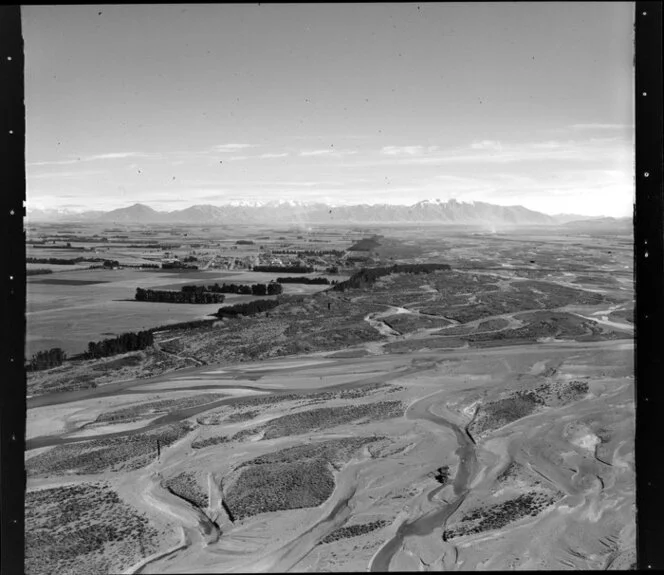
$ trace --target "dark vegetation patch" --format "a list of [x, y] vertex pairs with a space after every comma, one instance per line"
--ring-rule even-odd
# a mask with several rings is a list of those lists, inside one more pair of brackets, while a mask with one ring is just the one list
[[260, 414], [260, 410], [250, 410], [246, 411], [230, 414], [225, 420], [229, 423], [236, 423], [241, 422], [248, 421], [253, 419]]
[[223, 303], [225, 299], [225, 294], [202, 290], [176, 291], [145, 289], [138, 287], [135, 294], [135, 300], [141, 302], [150, 302], [180, 304], [208, 304]]
[[335, 482], [329, 464], [322, 460], [312, 459], [293, 463], [277, 463], [250, 467], [242, 470], [235, 484], [225, 497], [225, 501], [231, 512], [233, 517], [239, 520], [261, 513], [318, 506], [328, 499], [334, 490]]
[[360, 536], [382, 528], [389, 524], [384, 520], [377, 520], [372, 522], [341, 527], [331, 533], [318, 542], [318, 545], [326, 544], [341, 540]]
[[283, 266], [261, 265], [256, 265], [258, 266], [253, 266], [252, 270], [258, 272], [281, 273], [310, 273], [314, 271], [314, 268], [311, 266], [299, 266], [295, 265], [291, 266]]
[[280, 277], [275, 280], [280, 284], [289, 283], [305, 284], [322, 285], [326, 285], [330, 283], [329, 279], [325, 277], [318, 277], [312, 278], [303, 276], [301, 277]]
[[353, 274], [348, 280], [339, 283], [329, 289], [342, 292], [349, 289], [358, 288], [362, 289], [373, 285], [379, 278], [394, 274], [429, 274], [436, 271], [444, 271], [452, 269], [448, 264], [426, 263], [422, 264], [398, 264], [388, 267], [384, 267], [364, 268]]
[[183, 472], [175, 476], [164, 481], [163, 486], [177, 496], [202, 509], [208, 505], [208, 494], [202, 490], [198, 482], [194, 473], [188, 472]]
[[474, 418], [468, 428], [469, 432], [474, 436], [479, 436], [487, 432], [497, 429], [517, 420], [527, 416], [534, 412], [540, 406], [545, 402], [533, 392], [518, 392], [508, 397], [481, 405], [477, 410]]
[[531, 414], [541, 407], [565, 405], [581, 399], [587, 395], [589, 388], [587, 381], [575, 380], [563, 381], [546, 382], [531, 390], [514, 392], [506, 397], [480, 405], [476, 411], [475, 415], [467, 430], [474, 436], [480, 436]]
[[334, 407], [327, 407], [304, 411], [286, 415], [273, 419], [253, 431], [253, 434], [262, 430], [264, 439], [273, 439], [317, 431], [338, 426], [343, 424], [365, 420], [371, 422], [403, 416], [404, 410], [401, 401], [382, 402]]
[[83, 355], [87, 359], [107, 357], [133, 351], [141, 350], [152, 346], [154, 342], [153, 332], [150, 329], [137, 332], [126, 332], [114, 338], [110, 338], [95, 342], [89, 342], [86, 351]]
[[201, 449], [215, 445], [227, 443], [231, 441], [231, 438], [226, 436], [217, 435], [202, 439], [201, 438], [195, 439], [191, 444], [192, 449]]
[[116, 472], [133, 470], [146, 466], [156, 458], [158, 445], [162, 449], [182, 438], [193, 429], [186, 421], [164, 426], [152, 431], [58, 445], [52, 449], [41, 453], [27, 460], [25, 466], [28, 475], [51, 474], [91, 474], [109, 471]]
[[94, 423], [121, 423], [134, 421], [145, 418], [152, 417], [156, 415], [206, 404], [216, 401], [226, 396], [226, 394], [212, 393], [179, 398], [159, 400], [155, 401], [136, 404], [126, 407], [101, 413], [96, 419]]
[[384, 437], [363, 437], [338, 439], [293, 447], [264, 455], [243, 463], [237, 469], [237, 476], [224, 494], [224, 499], [234, 518], [240, 519], [267, 512], [318, 506], [328, 499], [334, 490], [335, 484], [332, 469], [344, 463], [359, 449]]
[[433, 477], [437, 482], [443, 485], [447, 485], [449, 481], [450, 477], [450, 473], [449, 466], [445, 465], [435, 470]]
[[159, 546], [159, 534], [149, 523], [144, 515], [138, 513], [119, 498], [116, 492], [103, 483], [59, 487], [27, 492], [25, 498], [25, 572], [31, 575], [115, 573], [121, 572], [139, 560], [157, 551]]
[[229, 317], [254, 315], [259, 313], [266, 312], [278, 306], [280, 302], [277, 300], [256, 300], [250, 302], [232, 305], [220, 308], [215, 315], [220, 318]]
[[462, 517], [459, 524], [453, 528], [446, 529], [443, 534], [443, 540], [447, 541], [454, 538], [502, 528], [511, 523], [529, 516], [536, 516], [544, 509], [557, 501], [559, 496], [552, 495], [536, 492], [522, 494], [515, 498], [488, 507], [476, 508]]
[[534, 342], [541, 338], [572, 339], [578, 340], [591, 338], [592, 340], [608, 338], [612, 339], [616, 337], [610, 333], [604, 333], [601, 328], [596, 322], [582, 318], [571, 313], [543, 311], [518, 315], [517, 319], [531, 322], [523, 327], [488, 333], [471, 334], [465, 337], [473, 347], [485, 347], [492, 344], [507, 345], [514, 341], [521, 342]]
[[511, 461], [509, 465], [496, 477], [496, 482], [503, 483], [518, 476], [520, 466], [515, 461]]
[[380, 244], [379, 240], [383, 237], [378, 235], [368, 238], [364, 238], [360, 240], [347, 249], [349, 251], [369, 251], [379, 246]]

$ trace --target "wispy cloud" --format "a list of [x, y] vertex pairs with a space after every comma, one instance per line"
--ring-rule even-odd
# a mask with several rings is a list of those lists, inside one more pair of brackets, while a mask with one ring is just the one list
[[109, 153], [93, 155], [87, 156], [82, 159], [85, 161], [106, 160], [109, 159], [121, 159], [143, 157], [159, 157], [159, 154], [155, 154], [140, 152], [112, 152], [114, 153]]
[[385, 146], [380, 150], [381, 154], [391, 156], [420, 156], [427, 153], [431, 153], [437, 151], [439, 147], [435, 146], [409, 145], [407, 146]]
[[304, 157], [314, 157], [318, 156], [340, 158], [345, 156], [357, 154], [359, 152], [356, 150], [336, 150], [332, 148], [327, 149], [309, 150], [304, 150], [299, 152], [299, 156]]
[[330, 149], [319, 149], [321, 150], [302, 151], [298, 154], [303, 157], [319, 156], [326, 155], [330, 155], [334, 153], [334, 151]]
[[562, 161], [581, 162], [623, 160], [629, 154], [630, 148], [628, 144], [619, 138], [595, 138], [590, 140], [578, 141], [573, 140], [565, 141], [558, 141], [554, 140], [538, 142], [510, 144], [493, 142], [489, 143], [480, 142], [472, 144], [468, 147], [420, 156], [403, 157], [395, 160], [400, 165], [432, 165], [476, 163], [480, 165], [484, 163], [491, 163], [502, 164], [538, 161]]
[[212, 151], [223, 153], [226, 153], [254, 147], [256, 146], [253, 144], [239, 143], [229, 143], [217, 145], [212, 147]]
[[285, 157], [289, 155], [287, 152], [283, 152], [285, 153], [267, 153], [261, 154], [256, 157], [263, 159], [274, 158], [278, 158]]
[[128, 151], [126, 152], [114, 152], [99, 154], [75, 156], [75, 157], [71, 156], [67, 159], [47, 161], [29, 162], [25, 165], [29, 167], [44, 166], [71, 165], [83, 162], [87, 162], [108, 160], [134, 158], [158, 158], [162, 156], [157, 153], [150, 153], [142, 152]]

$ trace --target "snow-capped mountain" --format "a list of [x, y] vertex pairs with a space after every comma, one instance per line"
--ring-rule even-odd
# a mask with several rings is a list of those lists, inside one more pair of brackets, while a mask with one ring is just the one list
[[106, 223], [129, 223], [142, 224], [163, 223], [240, 224], [244, 223], [267, 224], [380, 223], [428, 223], [504, 226], [556, 225], [564, 221], [583, 220], [588, 218], [566, 214], [563, 218], [548, 215], [519, 206], [501, 206], [483, 202], [461, 202], [456, 200], [442, 201], [437, 199], [421, 201], [411, 205], [373, 204], [344, 205], [334, 206], [322, 203], [309, 203], [290, 200], [279, 200], [266, 202], [246, 201], [229, 202], [223, 205], [195, 205], [181, 210], [169, 211], [158, 211], [140, 203], [106, 212], [84, 212], [78, 214], [40, 210], [30, 210], [27, 218], [32, 221], [96, 221]]

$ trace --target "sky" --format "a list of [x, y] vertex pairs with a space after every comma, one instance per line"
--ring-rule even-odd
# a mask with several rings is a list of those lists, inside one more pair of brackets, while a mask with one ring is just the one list
[[333, 204], [411, 204], [427, 199], [474, 201], [523, 206], [543, 212], [614, 216], [631, 216], [634, 194], [633, 3], [595, 2], [441, 3], [22, 6], [26, 70], [27, 209], [108, 210], [140, 202], [161, 210], [182, 209], [194, 204], [221, 205], [228, 202], [290, 200]]

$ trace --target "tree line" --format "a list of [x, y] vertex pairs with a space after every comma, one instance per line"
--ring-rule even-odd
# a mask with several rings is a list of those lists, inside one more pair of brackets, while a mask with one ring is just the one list
[[26, 257], [26, 263], [44, 264], [59, 265], [72, 265], [84, 262], [103, 262], [106, 260], [103, 258], [98, 258], [94, 257], [90, 258], [81, 257], [71, 258], [46, 258]]
[[138, 287], [135, 294], [135, 300], [140, 301], [170, 303], [204, 304], [221, 303], [225, 300], [225, 296], [222, 294], [203, 291], [173, 291], [145, 289]]
[[152, 330], [145, 330], [137, 332], [126, 332], [115, 338], [107, 339], [96, 342], [89, 342], [84, 357], [88, 359], [106, 357], [127, 352], [141, 350], [153, 345], [154, 339]]
[[220, 285], [216, 283], [213, 285], [206, 286], [188, 285], [182, 286], [181, 290], [188, 293], [192, 292], [199, 293], [207, 292], [214, 293], [226, 293], [261, 296], [268, 295], [280, 295], [283, 291], [283, 287], [277, 283], [271, 282], [267, 284], [225, 284]]
[[191, 264], [185, 263], [178, 261], [172, 262], [162, 262], [161, 267], [163, 269], [179, 269], [198, 270], [198, 266]]
[[345, 252], [342, 250], [271, 250], [271, 254], [282, 255], [297, 255], [312, 256], [333, 255], [339, 257], [343, 256]]
[[53, 349], [38, 352], [33, 355], [30, 361], [26, 366], [26, 371], [35, 371], [53, 368], [62, 365], [66, 358], [65, 352], [60, 348], [51, 348]]
[[308, 278], [310, 277], [299, 276], [301, 277], [280, 277], [275, 280], [280, 284], [287, 283], [314, 284], [330, 284], [329, 279], [324, 277]]
[[278, 306], [279, 302], [276, 300], [257, 300], [249, 302], [220, 308], [216, 314], [218, 318], [230, 317], [254, 315], [265, 311], [265, 312]]
[[54, 271], [50, 269], [41, 268], [37, 269], [27, 269], [26, 272], [26, 276], [36, 275], [47, 274], [52, 274], [53, 272]]
[[310, 273], [314, 271], [314, 268], [311, 266], [281, 266], [261, 265], [253, 266], [253, 271], [261, 272], [282, 273]]
[[372, 285], [381, 277], [392, 274], [399, 273], [419, 274], [420, 273], [429, 273], [440, 270], [449, 270], [452, 268], [447, 264], [425, 263], [427, 264], [398, 264], [388, 267], [365, 268], [355, 273], [347, 280], [334, 285], [331, 289], [337, 291], [344, 291], [350, 288], [359, 288]]

